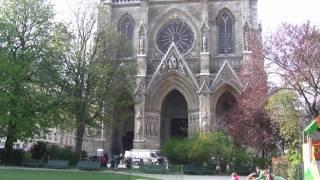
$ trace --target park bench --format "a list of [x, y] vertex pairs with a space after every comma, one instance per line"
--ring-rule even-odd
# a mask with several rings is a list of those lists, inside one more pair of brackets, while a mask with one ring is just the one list
[[97, 161], [79, 161], [77, 166], [79, 170], [88, 170], [95, 171], [100, 169], [100, 163]]
[[65, 169], [69, 168], [69, 162], [65, 160], [48, 160], [47, 165], [46, 163], [46, 167], [56, 169]]
[[142, 169], [144, 173], [157, 174], [166, 174], [166, 165], [162, 165], [148, 164], [143, 164], [142, 167]]
[[44, 165], [43, 161], [39, 159], [23, 159], [22, 163], [21, 164], [22, 166], [33, 167], [43, 167]]

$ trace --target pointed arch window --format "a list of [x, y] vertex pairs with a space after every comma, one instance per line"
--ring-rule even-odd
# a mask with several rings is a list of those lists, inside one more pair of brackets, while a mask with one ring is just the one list
[[219, 16], [218, 20], [219, 38], [219, 52], [220, 54], [224, 54], [233, 53], [235, 45], [234, 44], [235, 40], [234, 29], [234, 20], [229, 12], [224, 12]]
[[120, 55], [122, 57], [132, 57], [133, 55], [133, 45], [134, 27], [134, 21], [132, 17], [126, 14], [120, 20], [118, 24], [118, 30], [120, 34], [121, 38], [121, 46], [124, 48], [121, 48]]

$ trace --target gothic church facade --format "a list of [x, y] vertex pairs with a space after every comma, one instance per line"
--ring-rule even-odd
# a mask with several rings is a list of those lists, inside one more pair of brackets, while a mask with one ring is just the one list
[[186, 137], [196, 133], [206, 132], [218, 130], [223, 122], [223, 116], [230, 108], [230, 102], [235, 101], [240, 92], [242, 86], [237, 76], [237, 72], [242, 64], [250, 59], [251, 53], [247, 48], [245, 33], [249, 29], [257, 32], [261, 31], [257, 16], [257, 0], [102, 0], [101, 5], [108, 10], [103, 19], [115, 25], [126, 41], [128, 45], [123, 52], [123, 60], [137, 65], [134, 95], [135, 99], [135, 104], [131, 115], [128, 119], [131, 128], [125, 128], [116, 133], [111, 128], [106, 134], [107, 148], [111, 151], [112, 147], [124, 139], [126, 133], [131, 132], [133, 141], [133, 149], [160, 149], [165, 140], [174, 136]]

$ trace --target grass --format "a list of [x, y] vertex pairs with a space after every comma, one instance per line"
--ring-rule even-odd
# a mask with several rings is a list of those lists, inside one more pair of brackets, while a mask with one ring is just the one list
[[111, 172], [106, 172], [84, 171], [68, 171], [50, 170], [18, 169], [0, 169], [0, 180], [136, 180], [140, 179], [140, 180], [144, 179], [145, 180], [149, 178], [146, 178], [134, 176], [130, 176], [126, 174], [115, 174]]

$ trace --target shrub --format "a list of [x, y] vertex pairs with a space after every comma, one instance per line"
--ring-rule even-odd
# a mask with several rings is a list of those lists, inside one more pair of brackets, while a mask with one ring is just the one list
[[4, 160], [4, 148], [2, 149], [0, 149], [0, 164], [2, 164]]
[[299, 177], [299, 170], [301, 169], [301, 165], [302, 161], [300, 152], [298, 150], [294, 149], [295, 150], [289, 149], [288, 154], [285, 155], [285, 156], [274, 158], [272, 158], [272, 161], [273, 173], [277, 175], [285, 178], [289, 180], [293, 180], [297, 177]]
[[169, 160], [171, 162], [175, 164], [187, 164], [191, 162], [190, 158], [189, 160], [187, 154], [189, 153], [187, 153], [191, 146], [191, 144], [188, 140], [188, 139], [177, 138], [173, 138], [168, 140], [167, 140], [162, 148], [162, 152]]
[[25, 151], [23, 158], [24, 159], [32, 159], [32, 155], [30, 151], [26, 152]]
[[[69, 161], [69, 165], [76, 165], [77, 163], [75, 156], [75, 154], [71, 147], [64, 148], [53, 144], [49, 144], [42, 142], [38, 142], [32, 146], [30, 152], [32, 160], [33, 159], [41, 159], [45, 161], [49, 160], [47, 159], [54, 160], [64, 160]], [[86, 151], [82, 151], [81, 155], [82, 157], [86, 157], [87, 156], [87, 152]], [[26, 155], [25, 158], [28, 158]]]
[[73, 152], [71, 148], [63, 148], [56, 145], [51, 145], [53, 144], [49, 145], [48, 144], [47, 152], [48, 158], [54, 160], [69, 160], [67, 161], [71, 160], [72, 155], [73, 157]]
[[253, 154], [247, 150], [243, 148], [234, 148], [231, 157], [230, 161], [231, 159], [232, 164], [234, 167], [245, 166], [253, 166]]
[[34, 146], [32, 146], [30, 151], [32, 159], [41, 159], [46, 160], [47, 156], [47, 144], [48, 143], [39, 141], [36, 143], [32, 145]]
[[263, 169], [271, 165], [270, 162], [269, 158], [258, 157], [254, 157], [253, 160], [253, 164], [254, 162], [255, 166], [257, 166]]
[[215, 159], [221, 162], [224, 160], [230, 159], [233, 147], [232, 139], [221, 132], [214, 132], [209, 134], [203, 135], [204, 134], [195, 135], [189, 138], [181, 139], [183, 138], [174, 138], [167, 140], [162, 148], [163, 153], [172, 163], [183, 164], [195, 163], [200, 164], [210, 161], [211, 157], [215, 157]]
[[8, 164], [14, 165], [18, 165], [22, 162], [24, 154], [24, 151], [19, 149], [14, 149], [12, 152], [10, 158], [9, 156]]

